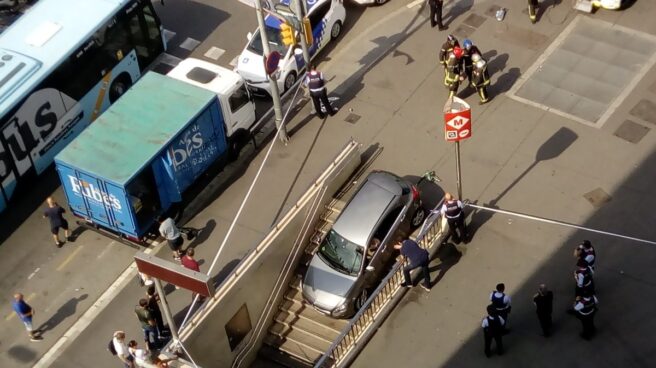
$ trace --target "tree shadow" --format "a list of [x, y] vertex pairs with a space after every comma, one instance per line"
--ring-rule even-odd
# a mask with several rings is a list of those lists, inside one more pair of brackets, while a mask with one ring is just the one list
[[88, 299], [88, 294], [83, 294], [78, 297], [73, 298], [68, 301], [59, 308], [56, 313], [49, 318], [49, 319], [39, 326], [37, 330], [43, 333], [53, 329], [67, 318], [75, 315], [77, 304], [82, 301]]

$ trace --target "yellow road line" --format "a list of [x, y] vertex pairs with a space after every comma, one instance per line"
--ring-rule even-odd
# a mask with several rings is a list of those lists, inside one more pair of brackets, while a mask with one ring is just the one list
[[76, 255], [82, 248], [83, 247], [79, 246], [56, 268], [56, 271], [61, 271], [67, 264], [71, 262]]
[[[16, 314], [12, 309], [12, 312], [5, 317], [5, 320], [8, 321], [12, 319], [12, 318], [16, 316]], [[23, 299], [27, 302], [34, 298], [36, 295], [36, 293], [31, 293], [31, 294]]]

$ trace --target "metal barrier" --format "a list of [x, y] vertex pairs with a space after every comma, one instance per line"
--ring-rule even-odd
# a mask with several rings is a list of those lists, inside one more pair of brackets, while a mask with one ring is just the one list
[[[394, 306], [401, 298], [408, 289], [400, 286], [403, 281], [403, 271], [404, 261], [397, 261], [391, 270], [361, 308], [351, 320], [338, 337], [315, 365], [314, 368], [343, 367], [348, 366], [361, 350], [369, 339], [392, 310]], [[440, 244], [443, 237], [447, 234], [443, 218], [439, 213], [431, 211], [431, 213], [425, 221], [417, 237], [419, 245], [430, 251], [433, 244]], [[439, 211], [444, 201], [440, 201], [434, 209]]]

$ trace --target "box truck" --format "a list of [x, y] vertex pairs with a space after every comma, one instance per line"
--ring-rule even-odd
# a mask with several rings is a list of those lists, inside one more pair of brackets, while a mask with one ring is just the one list
[[184, 61], [167, 76], [149, 72], [91, 125], [55, 157], [55, 164], [71, 211], [94, 228], [108, 231], [122, 239], [141, 242], [156, 223], [157, 217], [167, 211], [173, 204], [182, 200], [182, 195], [194, 181], [211, 167], [225, 164], [231, 151], [239, 148], [237, 137], [250, 130], [255, 122], [255, 107], [241, 78], [235, 72], [198, 60], [189, 59]]

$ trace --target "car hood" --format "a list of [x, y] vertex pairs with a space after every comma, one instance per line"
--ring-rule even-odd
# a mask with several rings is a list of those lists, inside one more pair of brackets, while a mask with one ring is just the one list
[[337, 271], [332, 268], [321, 259], [319, 255], [315, 254], [310, 263], [307, 271], [303, 280], [302, 287], [303, 294], [307, 301], [314, 305], [326, 310], [332, 310], [343, 303], [346, 296], [357, 280], [357, 277], [346, 275]]
[[264, 68], [264, 64], [262, 55], [255, 54], [247, 49], [244, 49], [238, 59], [237, 71], [248, 83], [260, 83], [267, 82], [267, 77]]

